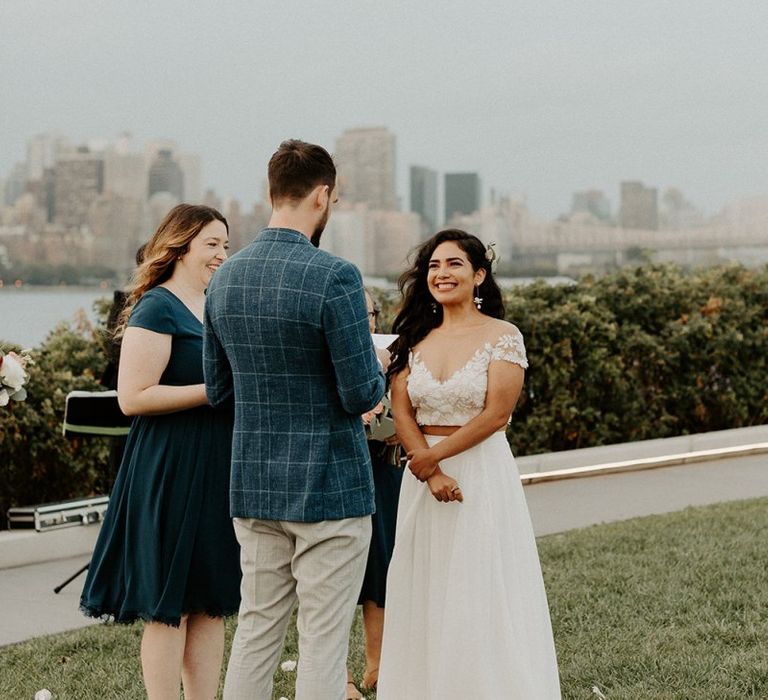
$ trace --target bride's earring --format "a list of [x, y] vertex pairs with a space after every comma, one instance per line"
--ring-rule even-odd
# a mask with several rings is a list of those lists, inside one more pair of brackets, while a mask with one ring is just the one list
[[433, 302], [431, 304], [431, 309], [433, 314], [436, 314], [437, 312], [437, 304]]
[[475, 294], [473, 302], [476, 306], [479, 311], [481, 308], [483, 299], [479, 296], [479, 289], [478, 285], [475, 285]]

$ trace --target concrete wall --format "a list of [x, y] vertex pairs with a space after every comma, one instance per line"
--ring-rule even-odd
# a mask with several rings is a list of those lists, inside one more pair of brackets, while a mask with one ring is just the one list
[[[751, 498], [768, 497], [768, 425], [746, 428], [532, 456], [517, 460], [536, 535], [551, 534], [602, 523], [676, 511], [690, 507]], [[721, 449], [719, 454], [701, 453]]]
[[768, 442], [768, 425], [696, 434], [671, 438], [631, 442], [605, 446], [541, 454], [516, 458], [520, 475], [589, 466], [607, 463], [685, 453]]
[[[526, 483], [525, 492], [537, 536], [600, 523], [677, 510], [685, 507], [768, 495], [768, 451], [742, 456], [728, 456], [708, 461], [608, 474], [597, 474], [578, 478], [559, 478], [539, 483]], [[532, 480], [532, 476], [563, 469], [575, 469], [636, 459], [643, 459], [722, 448], [768, 443], [768, 425], [664, 439], [643, 441], [518, 458], [517, 463], [524, 483]], [[93, 549], [100, 525], [95, 524], [48, 531], [13, 530], [0, 532], [0, 570], [81, 556], [85, 564]]]

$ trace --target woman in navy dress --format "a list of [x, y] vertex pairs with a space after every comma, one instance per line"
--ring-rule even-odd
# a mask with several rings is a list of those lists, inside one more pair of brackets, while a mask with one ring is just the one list
[[[383, 632], [387, 574], [394, 546], [398, 501], [403, 472], [399, 459], [400, 452], [397, 434], [386, 440], [368, 439], [368, 445], [372, 462], [376, 510], [372, 516], [372, 535], [365, 572], [358, 603], [362, 606], [366, 664], [362, 680], [362, 689], [375, 690], [377, 686]], [[371, 333], [377, 332], [377, 320], [379, 311], [370, 292], [366, 288], [365, 293]], [[356, 685], [349, 669], [347, 675], [346, 700], [359, 700], [364, 697]], [[376, 349], [378, 354], [388, 363], [390, 353]]]
[[214, 410], [208, 404], [202, 379], [202, 321], [206, 287], [215, 270], [227, 258], [228, 226], [222, 214], [208, 207], [181, 204], [170, 211], [146, 246], [144, 261], [137, 269], [130, 297], [118, 327], [122, 340], [118, 379], [118, 399], [124, 414], [135, 416], [81, 598], [81, 608], [87, 615], [125, 622], [145, 620], [141, 649], [142, 669], [149, 699], [178, 698], [182, 681], [187, 698], [216, 696], [224, 648], [224, 616], [238, 612], [240, 582], [239, 551], [229, 513], [228, 498], [233, 410]]

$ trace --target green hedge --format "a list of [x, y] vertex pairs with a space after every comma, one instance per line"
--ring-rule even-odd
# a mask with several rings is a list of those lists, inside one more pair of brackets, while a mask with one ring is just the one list
[[[507, 317], [524, 335], [530, 364], [525, 387], [507, 435], [516, 454], [521, 455], [712, 431], [768, 423], [768, 267], [756, 271], [737, 266], [718, 267], [687, 274], [674, 266], [651, 266], [625, 270], [596, 279], [588, 277], [573, 285], [546, 286], [543, 282], [505, 290]], [[399, 295], [389, 291], [377, 294], [382, 306], [382, 328], [390, 327]]]
[[[652, 266], [626, 270], [597, 279], [585, 278], [575, 285], [548, 286], [542, 283], [505, 290], [507, 316], [524, 334], [530, 362], [524, 391], [507, 434], [516, 454], [520, 455], [703, 432], [768, 423], [768, 267], [756, 271], [733, 265], [688, 274], [672, 266]], [[27, 400], [0, 409], [0, 528], [4, 527], [7, 507], [108, 492], [113, 476], [107, 468], [108, 440], [96, 438], [69, 439], [60, 436], [65, 396], [72, 389], [96, 390], [105, 359], [99, 331], [83, 326], [60, 325], [34, 353], [37, 364], [31, 368]], [[388, 331], [399, 299], [397, 292], [373, 290], [382, 308], [381, 327]], [[19, 349], [0, 344], [4, 350]]]
[[[98, 382], [105, 363], [105, 355], [97, 333], [85, 319], [73, 324], [62, 324], [52, 331], [42, 345], [33, 351], [34, 365], [28, 368], [30, 376], [27, 386], [28, 398], [21, 402], [11, 402], [0, 410], [0, 529], [5, 529], [7, 509], [12, 506], [35, 504], [109, 492], [113, 475], [107, 473], [108, 440], [103, 438], [66, 438], [61, 435], [66, 394], [72, 390], [102, 390]], [[17, 346], [0, 343], [3, 350], [20, 350]]]

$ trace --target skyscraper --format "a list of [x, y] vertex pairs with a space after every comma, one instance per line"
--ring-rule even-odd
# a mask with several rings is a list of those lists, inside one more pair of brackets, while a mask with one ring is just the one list
[[95, 199], [88, 211], [87, 221], [92, 235], [90, 250], [92, 262], [101, 264], [121, 272], [128, 272], [133, 268], [136, 250], [141, 243], [145, 242], [149, 235], [145, 228], [145, 215], [143, 201], [110, 192], [104, 192]]
[[373, 253], [370, 271], [377, 275], [387, 275], [396, 277], [405, 269], [407, 256], [414, 246], [418, 244], [421, 237], [421, 222], [417, 214], [410, 212], [384, 211], [369, 211], [366, 223], [366, 235], [369, 254]]
[[43, 180], [44, 170], [53, 168], [59, 155], [64, 153], [70, 148], [67, 138], [60, 134], [44, 133], [33, 136], [27, 140], [27, 179], [34, 181]]
[[465, 172], [461, 173], [445, 173], [445, 225], [449, 224], [455, 214], [470, 214], [480, 209], [481, 190], [479, 174], [472, 172]]
[[610, 219], [610, 203], [601, 190], [588, 190], [574, 193], [572, 199], [571, 213], [585, 212], [590, 214], [601, 221], [606, 221]]
[[337, 166], [340, 197], [349, 204], [364, 202], [372, 209], [383, 210], [397, 210], [397, 200], [395, 184], [395, 136], [384, 127], [348, 129], [336, 141], [335, 159]]
[[437, 173], [429, 168], [421, 166], [410, 166], [410, 211], [414, 212], [419, 214], [428, 232], [432, 233], [436, 231], [438, 223], [437, 218], [437, 182]]
[[200, 203], [202, 199], [201, 170], [201, 161], [200, 157], [197, 153], [177, 152], [175, 157], [179, 164], [183, 175], [183, 179], [184, 201], [191, 203]]
[[92, 153], [86, 148], [80, 148], [75, 152], [59, 156], [54, 169], [54, 222], [69, 227], [78, 227], [85, 224], [89, 208], [103, 190], [104, 174], [104, 160], [100, 155]]
[[148, 187], [148, 197], [160, 192], [166, 192], [172, 194], [181, 202], [184, 198], [184, 176], [181, 167], [173, 158], [171, 150], [167, 149], [159, 149], [149, 168]]
[[658, 213], [657, 192], [656, 188], [648, 188], [638, 181], [626, 181], [621, 183], [621, 194], [620, 225], [624, 228], [654, 230], [658, 230]]
[[141, 153], [134, 153], [115, 148], [107, 151], [104, 155], [105, 160], [104, 173], [104, 191], [126, 197], [144, 202], [147, 198], [148, 168], [147, 158]]
[[350, 205], [343, 202], [334, 212], [328, 223], [322, 239], [322, 248], [330, 252], [343, 257], [356, 265], [364, 275], [372, 274], [375, 261], [371, 243], [367, 234], [367, 221], [369, 213], [367, 206], [363, 204]]
[[8, 177], [5, 182], [4, 187], [3, 204], [12, 206], [22, 194], [26, 191], [27, 179], [27, 167], [25, 163], [16, 163], [11, 170]]

